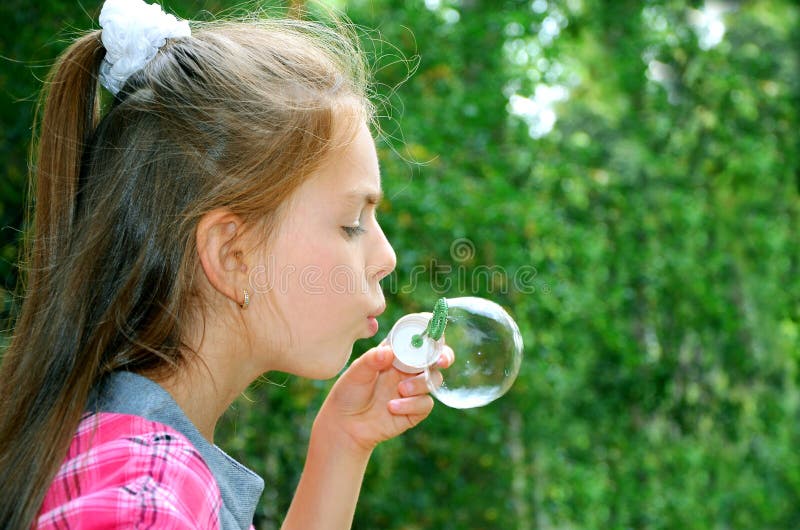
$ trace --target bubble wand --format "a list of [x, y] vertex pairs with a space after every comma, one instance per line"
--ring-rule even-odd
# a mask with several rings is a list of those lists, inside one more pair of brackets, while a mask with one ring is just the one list
[[435, 341], [439, 340], [443, 334], [447, 323], [447, 314], [448, 308], [446, 298], [441, 298], [436, 301], [431, 317], [425, 330], [420, 334], [414, 335], [411, 340], [411, 344], [416, 348], [422, 347], [426, 335]]
[[[431, 313], [414, 313], [406, 315], [395, 323], [387, 338], [394, 352], [393, 366], [398, 370], [411, 374], [423, 373], [432, 395], [446, 405], [456, 408], [469, 408], [487, 405], [507, 392], [519, 373], [523, 350], [522, 338], [517, 324], [501, 306], [489, 300], [476, 297], [438, 298]], [[438, 363], [446, 349], [453, 350], [453, 363], [444, 368]]]

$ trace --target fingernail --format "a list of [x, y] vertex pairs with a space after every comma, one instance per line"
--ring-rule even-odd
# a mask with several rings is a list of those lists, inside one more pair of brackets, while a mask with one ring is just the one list
[[384, 361], [386, 357], [386, 351], [382, 349], [379, 349], [376, 353], [376, 359], [380, 362]]
[[400, 404], [396, 401], [391, 399], [388, 403], [389, 408], [391, 412], [396, 413], [400, 411]]

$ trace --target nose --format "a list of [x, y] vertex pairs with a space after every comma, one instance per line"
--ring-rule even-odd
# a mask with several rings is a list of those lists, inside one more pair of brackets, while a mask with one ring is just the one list
[[373, 277], [378, 281], [389, 275], [396, 268], [396, 254], [379, 224], [378, 226], [377, 237], [369, 269], [373, 272]]

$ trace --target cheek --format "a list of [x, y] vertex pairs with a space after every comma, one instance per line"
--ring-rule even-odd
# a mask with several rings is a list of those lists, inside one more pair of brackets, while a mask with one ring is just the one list
[[269, 272], [266, 276], [276, 304], [280, 304], [282, 310], [315, 318], [324, 317], [325, 311], [335, 311], [337, 306], [343, 309], [362, 291], [363, 272], [354, 261], [354, 253], [343, 246], [310, 244], [301, 241], [294, 245], [283, 246], [284, 252], [271, 256], [268, 261]]
[[296, 320], [315, 321], [317, 326], [324, 327], [331, 321], [341, 322], [348, 314], [353, 315], [354, 304], [368, 295], [365, 290], [364, 268], [356, 245], [352, 245], [334, 233], [312, 239], [303, 234], [287, 232], [278, 239], [272, 251], [263, 261], [263, 273], [257, 277], [261, 284], [267, 285], [272, 292], [272, 298], [284, 314], [292, 314]]
[[363, 267], [359, 267], [358, 254], [357, 250], [343, 240], [339, 240], [332, 236], [329, 241], [305, 241], [292, 246], [286, 255], [285, 263], [280, 267], [292, 272], [292, 285], [299, 296], [310, 295], [314, 296], [328, 294], [332, 295], [351, 294], [357, 291], [363, 276]]

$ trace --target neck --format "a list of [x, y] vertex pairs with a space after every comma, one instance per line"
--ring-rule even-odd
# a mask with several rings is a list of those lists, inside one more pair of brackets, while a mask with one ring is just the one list
[[238, 391], [221, 382], [208, 370], [201, 366], [194, 370], [183, 369], [174, 375], [157, 381], [173, 398], [187, 417], [195, 426], [204, 438], [214, 444], [214, 432], [218, 420], [235, 398], [244, 388]]
[[255, 367], [248, 356], [246, 345], [230, 338], [237, 335], [230, 332], [230, 327], [219, 325], [207, 326], [199, 336], [201, 338], [195, 342], [188, 341], [195, 353], [188, 353], [184, 364], [173, 375], [155, 380], [169, 393], [202, 435], [212, 443], [217, 422], [231, 404], [263, 370]]

